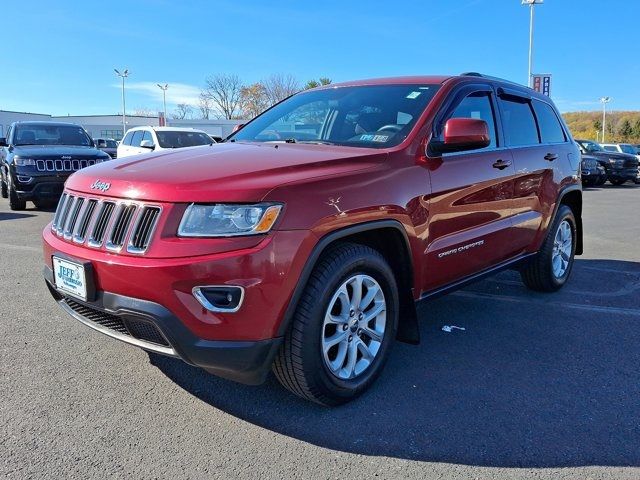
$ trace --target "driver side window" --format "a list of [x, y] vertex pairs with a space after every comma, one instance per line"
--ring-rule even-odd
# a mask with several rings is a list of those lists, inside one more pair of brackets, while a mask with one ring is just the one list
[[449, 118], [468, 118], [484, 120], [487, 123], [490, 136], [490, 143], [487, 147], [472, 151], [480, 151], [486, 149], [496, 148], [497, 144], [496, 139], [496, 130], [494, 117], [494, 113], [489, 92], [477, 92], [469, 95], [462, 100]]

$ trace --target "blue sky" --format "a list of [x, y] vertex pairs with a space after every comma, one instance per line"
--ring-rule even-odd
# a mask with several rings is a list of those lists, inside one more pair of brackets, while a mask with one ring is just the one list
[[[291, 73], [302, 81], [326, 75], [336, 81], [399, 75], [479, 71], [525, 83], [527, 74], [528, 8], [521, 6], [519, 0], [464, 0], [368, 1], [325, 0], [321, 2], [263, 1], [139, 0], [100, 2], [33, 0], [27, 2], [8, 1], [2, 8], [4, 38], [0, 68], [0, 110], [28, 111], [67, 115], [118, 113], [121, 109], [120, 90], [113, 68], [128, 68], [132, 73], [127, 84], [127, 110], [138, 108], [161, 110], [162, 94], [156, 83], [170, 83], [167, 98], [169, 112], [177, 102], [194, 101], [208, 74], [236, 73], [248, 84], [274, 73]], [[553, 74], [552, 96], [562, 111], [599, 109], [597, 98], [606, 95], [613, 97], [613, 110], [640, 110], [640, 1], [546, 0], [536, 11], [534, 71]]]

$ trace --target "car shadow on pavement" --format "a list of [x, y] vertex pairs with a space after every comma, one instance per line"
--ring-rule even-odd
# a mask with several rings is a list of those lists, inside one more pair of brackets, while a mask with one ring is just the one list
[[[366, 395], [347, 405], [331, 409], [303, 401], [284, 390], [272, 376], [262, 387], [245, 386], [220, 379], [175, 359], [150, 354], [151, 363], [182, 388], [215, 408], [273, 432], [336, 451], [435, 462], [444, 462], [479, 466], [532, 468], [580, 466], [640, 466], [640, 328], [640, 263], [605, 260], [576, 260], [573, 280], [562, 292], [550, 295], [529, 292], [519, 283], [517, 274], [510, 271], [420, 307], [422, 342], [417, 347], [397, 342], [383, 374]], [[465, 330], [442, 331], [444, 325], [464, 326]], [[616, 301], [625, 306], [616, 310]]]
[[0, 212], [0, 221], [7, 220], [11, 220], [22, 219], [26, 218], [35, 217], [36, 215], [20, 213], [12, 212]]

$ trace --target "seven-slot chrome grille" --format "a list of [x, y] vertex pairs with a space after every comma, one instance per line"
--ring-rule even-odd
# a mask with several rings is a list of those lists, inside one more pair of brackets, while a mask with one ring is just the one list
[[52, 224], [52, 230], [57, 236], [78, 244], [85, 244], [92, 248], [103, 248], [112, 252], [121, 252], [125, 246], [127, 252], [133, 254], [144, 254], [148, 248], [159, 219], [161, 211], [160, 206], [125, 200], [100, 199], [64, 192], [60, 200]]
[[38, 159], [36, 162], [36, 170], [44, 172], [48, 171], [57, 172], [73, 172], [101, 162], [103, 161], [99, 159], [83, 159], [69, 160], [55, 159], [57, 160], [49, 159]]

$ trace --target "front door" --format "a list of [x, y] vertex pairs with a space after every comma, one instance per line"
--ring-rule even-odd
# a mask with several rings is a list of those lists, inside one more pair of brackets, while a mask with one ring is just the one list
[[513, 250], [510, 238], [513, 192], [514, 167], [510, 152], [502, 147], [496, 120], [496, 106], [492, 89], [488, 88], [470, 92], [449, 108], [451, 113], [442, 117], [441, 122], [457, 117], [481, 119], [487, 121], [492, 143], [484, 149], [447, 154], [438, 159], [432, 159], [431, 174], [432, 192], [429, 203], [430, 220], [427, 244], [423, 291], [434, 290], [490, 267], [512, 256]]

